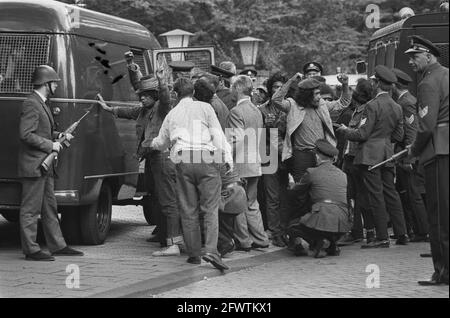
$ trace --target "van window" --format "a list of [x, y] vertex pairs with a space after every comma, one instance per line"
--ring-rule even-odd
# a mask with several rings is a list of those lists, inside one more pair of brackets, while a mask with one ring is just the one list
[[144, 76], [148, 75], [148, 68], [146, 67], [146, 63], [144, 57], [143, 52], [139, 50], [133, 49], [131, 49], [134, 55], [134, 61], [140, 68], [142, 75]]
[[31, 79], [32, 73], [37, 66], [48, 63], [49, 49], [49, 37], [45, 35], [21, 35], [0, 33], [0, 93], [30, 93], [33, 87], [31, 83]]

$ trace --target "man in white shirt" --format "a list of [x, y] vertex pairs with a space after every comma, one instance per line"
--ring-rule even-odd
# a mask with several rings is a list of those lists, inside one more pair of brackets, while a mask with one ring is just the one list
[[164, 149], [171, 146], [171, 158], [176, 163], [177, 175], [177, 191], [180, 205], [184, 239], [189, 257], [187, 262], [194, 264], [200, 264], [201, 246], [201, 236], [199, 215], [204, 213], [205, 235], [205, 252], [203, 259], [219, 269], [224, 270], [229, 268], [222, 261], [217, 250], [218, 232], [218, 212], [220, 197], [221, 185], [219, 169], [219, 163], [224, 162], [229, 166], [230, 171], [233, 167], [230, 145], [227, 142], [216, 115], [210, 104], [192, 100], [194, 85], [187, 79], [179, 78], [174, 84], [174, 88], [180, 100], [177, 106], [169, 112], [162, 125], [159, 135], [152, 142], [151, 147], [155, 149]]

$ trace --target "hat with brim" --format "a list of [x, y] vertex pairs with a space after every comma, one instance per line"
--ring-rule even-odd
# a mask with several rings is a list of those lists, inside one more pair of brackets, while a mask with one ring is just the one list
[[252, 77], [250, 76], [256, 77], [258, 73], [257, 72], [255, 68], [253, 67], [246, 67], [248, 68], [244, 68], [240, 73], [240, 75], [246, 75]]
[[298, 84], [298, 88], [305, 90], [313, 90], [319, 88], [321, 84], [321, 82], [317, 81], [318, 80], [312, 78], [308, 78], [308, 79], [303, 80]]
[[169, 67], [171, 67], [174, 73], [175, 72], [189, 72], [195, 67], [194, 63], [187, 61], [174, 61], [170, 63], [169, 62]]
[[404, 85], [406, 85], [406, 86], [413, 81], [411, 77], [406, 73], [396, 68], [391, 69], [396, 76], [397, 78], [397, 83]]
[[317, 62], [308, 62], [303, 66], [303, 70], [304, 74], [306, 74], [311, 71], [315, 71], [318, 72], [323, 73], [323, 68], [321, 64]]
[[378, 80], [388, 84], [392, 84], [397, 82], [397, 77], [394, 72], [390, 70], [390, 69], [383, 65], [377, 65], [375, 68], [375, 72], [374, 77], [369, 77], [372, 79], [374, 78]]
[[229, 71], [214, 65], [211, 65], [211, 73], [217, 76], [220, 76], [224, 78], [230, 78], [234, 76], [235, 76], [235, 74]]
[[430, 41], [422, 37], [417, 35], [412, 35], [414, 36], [410, 36], [410, 48], [403, 53], [407, 54], [424, 53], [428, 53], [432, 54], [437, 57], [440, 57], [440, 52], [438, 48]]
[[315, 147], [316, 152], [317, 152], [331, 158], [337, 156], [339, 153], [338, 149], [325, 139], [320, 139], [316, 141], [315, 145], [316, 149]]
[[154, 91], [158, 92], [159, 90], [159, 83], [157, 79], [154, 77], [152, 76], [142, 77], [139, 83], [139, 88], [137, 92], [139, 94], [149, 91]]

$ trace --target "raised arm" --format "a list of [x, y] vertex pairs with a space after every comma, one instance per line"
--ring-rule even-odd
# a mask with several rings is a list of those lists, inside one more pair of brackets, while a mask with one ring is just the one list
[[284, 84], [272, 97], [272, 101], [274, 106], [278, 109], [286, 113], [290, 112], [291, 104], [287, 99], [286, 101], [286, 96], [292, 84], [297, 82], [301, 77], [301, 73], [297, 73]]

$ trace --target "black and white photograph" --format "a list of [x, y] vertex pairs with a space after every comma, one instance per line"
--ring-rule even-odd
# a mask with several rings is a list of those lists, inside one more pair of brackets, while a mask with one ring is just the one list
[[146, 298], [163, 305], [166, 313], [192, 313], [202, 316], [241, 313], [278, 313], [281, 299], [336, 299], [449, 298], [449, 1], [443, 0], [0, 0], [0, 299]]

